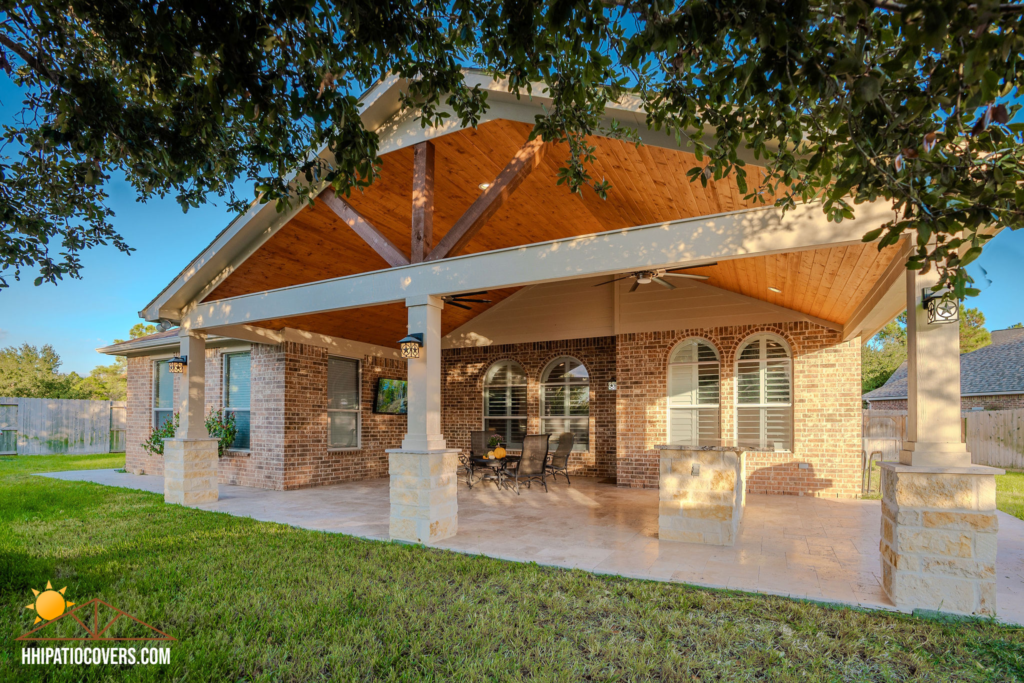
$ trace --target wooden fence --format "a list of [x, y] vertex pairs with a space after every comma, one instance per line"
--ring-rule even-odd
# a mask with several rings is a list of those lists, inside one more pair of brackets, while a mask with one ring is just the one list
[[125, 448], [126, 402], [59, 399], [0, 398], [0, 454], [38, 455], [66, 454], [71, 455], [116, 452], [123, 452]]
[[[993, 411], [963, 411], [962, 416], [961, 430], [974, 464], [985, 465], [1003, 468], [1024, 469], [1024, 409]], [[874, 459], [885, 461], [897, 460], [906, 434], [907, 411], [888, 411], [864, 410], [863, 415], [863, 448], [866, 457], [876, 454]]]

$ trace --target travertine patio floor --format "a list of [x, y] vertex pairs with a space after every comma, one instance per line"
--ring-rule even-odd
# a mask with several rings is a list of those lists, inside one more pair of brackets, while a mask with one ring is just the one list
[[[682, 582], [857, 605], [871, 608], [894, 609], [879, 586], [879, 556], [880, 502], [874, 501], [817, 499], [808, 497], [750, 495], [736, 546], [717, 547], [658, 540], [658, 491], [619, 488], [593, 479], [573, 478], [571, 487], [561, 480], [545, 492], [537, 486], [519, 495], [490, 485], [459, 486], [459, 532], [455, 537], [439, 543], [435, 547], [499, 558], [647, 579]], [[291, 491], [272, 491], [221, 484], [219, 501], [200, 508], [296, 526], [381, 540], [388, 540], [388, 478]], [[999, 512], [997, 576], [999, 619], [1024, 625], [1024, 521]], [[163, 493], [162, 477], [124, 474], [107, 469], [43, 474], [62, 480], [84, 481]]]

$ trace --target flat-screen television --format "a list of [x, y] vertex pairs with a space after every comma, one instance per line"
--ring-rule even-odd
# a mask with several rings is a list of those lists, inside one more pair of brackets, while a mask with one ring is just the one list
[[379, 378], [377, 384], [373, 412], [383, 414], [407, 414], [407, 381], [394, 379]]

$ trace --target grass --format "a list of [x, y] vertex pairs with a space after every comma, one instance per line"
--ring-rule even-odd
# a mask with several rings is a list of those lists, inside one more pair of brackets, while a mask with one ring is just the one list
[[[31, 471], [121, 466], [110, 456], [23, 458], [0, 460], [0, 680], [291, 681], [365, 680], [736, 681], [1024, 681], [1024, 631], [985, 621], [940, 622], [891, 613], [876, 613], [772, 597], [596, 575], [310, 531], [163, 504], [161, 495], [30, 476]], [[22, 666], [16, 636], [32, 628], [31, 588], [42, 589], [48, 581], [67, 588], [67, 598], [79, 603], [98, 597], [175, 636], [170, 665], [127, 668], [111, 666]]]
[[997, 488], [996, 499], [997, 509], [1024, 520], [1024, 472], [1012, 470], [1003, 475], [996, 476], [996, 484]]

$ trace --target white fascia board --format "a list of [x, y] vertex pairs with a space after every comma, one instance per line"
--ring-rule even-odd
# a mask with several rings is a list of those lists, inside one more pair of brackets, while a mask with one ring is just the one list
[[367, 356], [400, 360], [401, 354], [398, 348], [387, 347], [289, 328], [274, 330], [251, 325], [237, 325], [219, 329], [220, 333], [232, 338], [259, 344], [277, 344], [288, 342], [317, 346], [327, 349], [329, 355], [341, 356], [360, 359]]
[[839, 223], [828, 222], [818, 203], [803, 205], [785, 214], [777, 208], [752, 209], [618, 230], [409, 265], [190, 305], [181, 322], [186, 328], [210, 330], [229, 325], [250, 324], [257, 321], [401, 302], [415, 296], [439, 296], [485, 289], [495, 289], [620, 273], [646, 268], [672, 268], [704, 262], [860, 243], [864, 233], [893, 218], [893, 211], [881, 201], [857, 207], [857, 218]]

